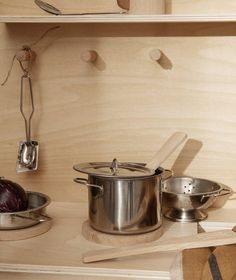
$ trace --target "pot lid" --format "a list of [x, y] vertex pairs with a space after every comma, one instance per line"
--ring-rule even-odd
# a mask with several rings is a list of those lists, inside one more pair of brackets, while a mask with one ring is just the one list
[[111, 162], [90, 162], [78, 164], [73, 167], [77, 171], [91, 175], [97, 175], [97, 176], [122, 178], [135, 177], [152, 176], [155, 172], [156, 171], [145, 167], [145, 164], [140, 163], [124, 162], [118, 162], [116, 158]]

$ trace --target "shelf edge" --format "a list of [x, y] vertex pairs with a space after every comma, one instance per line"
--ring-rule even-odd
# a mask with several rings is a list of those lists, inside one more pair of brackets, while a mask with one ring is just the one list
[[181, 23], [185, 22], [189, 23], [200, 22], [236, 22], [236, 15], [111, 15], [113, 16], [106, 15], [98, 16], [91, 15], [81, 16], [55, 16], [52, 15], [48, 16], [0, 16], [0, 23]]

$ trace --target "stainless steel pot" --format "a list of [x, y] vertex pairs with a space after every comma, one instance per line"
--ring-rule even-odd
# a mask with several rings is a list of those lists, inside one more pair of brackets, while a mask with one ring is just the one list
[[161, 191], [163, 179], [169, 178], [172, 174], [171, 170], [166, 170], [159, 168], [154, 175], [146, 168], [144, 164], [138, 163], [123, 163], [119, 164], [115, 161], [112, 163], [85, 163], [74, 166], [75, 170], [88, 174], [88, 179], [80, 178], [73, 179], [76, 182], [88, 186], [89, 210], [89, 221], [91, 226], [95, 229], [102, 232], [116, 234], [135, 234], [149, 232], [154, 230], [160, 227], [162, 223], [161, 200]]
[[49, 204], [50, 203], [50, 199], [47, 195], [37, 192], [32, 192], [28, 191], [27, 193], [28, 199], [28, 209], [24, 211], [12, 212], [0, 213], [0, 230], [9, 230], [20, 229], [30, 227], [43, 222], [51, 220], [51, 218], [46, 215], [46, 208]]

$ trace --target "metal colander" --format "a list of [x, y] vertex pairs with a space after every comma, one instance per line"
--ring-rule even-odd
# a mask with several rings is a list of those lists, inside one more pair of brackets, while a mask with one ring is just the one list
[[219, 196], [225, 195], [231, 192], [227, 189], [223, 188], [222, 185], [210, 180], [183, 176], [185, 177], [173, 177], [164, 181], [163, 186], [162, 192], [163, 196], [163, 209], [167, 208], [167, 211], [164, 211], [164, 216], [170, 219], [175, 221], [188, 222], [193, 222], [202, 220], [207, 218], [207, 214], [202, 210], [207, 208], [212, 205], [216, 198]]
[[201, 194], [204, 195], [212, 193], [217, 193], [222, 189], [221, 185], [213, 181], [202, 179], [190, 177], [173, 177], [165, 182], [164, 185], [164, 191], [169, 193], [182, 194], [197, 195]]

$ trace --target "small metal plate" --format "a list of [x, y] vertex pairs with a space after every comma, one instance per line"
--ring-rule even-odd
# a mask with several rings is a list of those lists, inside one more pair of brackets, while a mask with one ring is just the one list
[[21, 159], [24, 146], [26, 142], [22, 141], [19, 144], [18, 155], [17, 157], [16, 170], [18, 173], [23, 172], [33, 171], [37, 170], [38, 166], [38, 154], [39, 146], [37, 141], [31, 141], [31, 144], [34, 149], [35, 155], [34, 159], [31, 164], [27, 166], [22, 163], [22, 159]]

